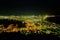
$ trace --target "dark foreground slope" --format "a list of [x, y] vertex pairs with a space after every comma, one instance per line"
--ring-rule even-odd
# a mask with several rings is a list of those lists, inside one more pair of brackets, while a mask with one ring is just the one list
[[49, 34], [50, 35], [44, 34], [34, 34], [26, 35], [18, 33], [3, 33], [1, 34], [0, 35], [0, 40], [59, 40], [59, 37], [55, 36], [57, 35]]

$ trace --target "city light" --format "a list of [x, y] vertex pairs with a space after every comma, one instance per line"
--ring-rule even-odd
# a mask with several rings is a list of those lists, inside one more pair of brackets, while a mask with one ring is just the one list
[[[9, 19], [15, 21], [17, 18], [17, 21], [21, 20], [24, 25], [25, 22], [25, 27], [18, 27], [18, 25], [17, 23], [14, 27], [14, 24], [9, 24], [7, 28], [5, 28], [3, 24], [1, 25], [0, 26], [0, 33], [5, 32], [18, 32], [18, 31], [23, 34], [27, 34], [25, 35], [31, 34], [31, 32], [35, 33], [39, 33], [38, 34], [43, 32], [44, 33], [48, 34], [53, 33], [54, 33], [58, 32], [57, 34], [60, 33], [59, 31], [58, 33], [59, 30], [60, 31], [59, 27], [60, 25], [57, 26], [57, 24], [49, 22], [45, 20], [47, 17], [55, 17], [50, 15], [46, 15], [42, 16], [43, 15], [39, 16], [41, 15], [37, 16], [2, 16], [2, 18], [0, 18], [1, 19], [5, 19], [3, 18], [8, 19]], [[52, 31], [52, 29], [55, 30], [56, 32]], [[42, 20], [43, 18], [43, 22]], [[1, 17], [1, 16], [0, 15], [0, 17]], [[13, 19], [14, 19], [15, 20], [13, 20]], [[53, 24], [55, 25], [52, 25]], [[57, 30], [58, 31], [56, 31], [56, 30]]]

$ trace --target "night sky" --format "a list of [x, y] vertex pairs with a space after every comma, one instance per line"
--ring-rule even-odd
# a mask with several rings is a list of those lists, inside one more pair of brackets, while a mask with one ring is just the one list
[[59, 1], [54, 1], [56, 0], [52, 1], [45, 1], [47, 0], [43, 1], [45, 0], [37, 1], [39, 0], [35, 1], [36, 0], [32, 1], [31, 0], [29, 1], [30, 0], [26, 1], [23, 0], [19, 1], [13, 0], [15, 1], [9, 0], [0, 0], [0, 15], [38, 15], [43, 13], [52, 14], [59, 14], [60, 12], [60, 8], [59, 3], [60, 5]]

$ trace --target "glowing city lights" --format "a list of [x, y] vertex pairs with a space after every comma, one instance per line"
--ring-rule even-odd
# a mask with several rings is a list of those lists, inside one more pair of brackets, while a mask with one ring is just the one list
[[[50, 33], [56, 33], [56, 32], [59, 32], [57, 34], [60, 33], [60, 29], [59, 29], [60, 25], [58, 27], [57, 24], [54, 23], [52, 23], [45, 20], [47, 17], [55, 17], [53, 15], [51, 16], [51, 15], [45, 15], [45, 16], [41, 16], [39, 15], [39, 16], [2, 16], [2, 18], [0, 18], [0, 19], [4, 19], [5, 18], [5, 19], [9, 19], [15, 21], [16, 19], [17, 21], [22, 21], [23, 24], [25, 24], [25, 27], [19, 27], [19, 25], [17, 23], [14, 27], [14, 24], [9, 24], [8, 27], [6, 29], [3, 24], [2, 25], [0, 25], [0, 34], [1, 32], [19, 32], [23, 34], [28, 35], [28, 34], [31, 34], [33, 32], [33, 33], [38, 33], [38, 34], [43, 32], [47, 34], [50, 34]], [[53, 30], [58, 30], [55, 32]], [[42, 19], [44, 20], [42, 21]], [[54, 24], [53, 26], [52, 24]], [[1, 16], [0, 17], [1, 17]], [[40, 19], [41, 19], [41, 20]], [[53, 30], [52, 29], [53, 29]]]

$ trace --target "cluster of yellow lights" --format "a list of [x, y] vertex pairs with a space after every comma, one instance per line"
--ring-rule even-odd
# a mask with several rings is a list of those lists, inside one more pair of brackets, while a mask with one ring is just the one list
[[16, 16], [13, 15], [9, 16], [0, 16], [0, 19], [5, 19], [3, 18], [7, 19], [11, 18], [10, 19], [16, 18], [20, 19], [18, 18], [26, 18], [37, 17], [39, 16], [44, 18], [45, 19], [48, 17], [56, 17], [53, 15], [42, 15], [34, 16], [36, 15], [25, 16], [27, 15], [23, 16]]
[[[35, 33], [37, 32], [40, 33], [38, 32], [43, 32], [47, 34], [50, 34], [52, 32], [50, 30], [44, 31], [42, 30], [47, 29], [57, 29], [57, 27], [53, 27], [52, 25], [50, 26], [46, 25], [48, 26], [39, 24], [39, 26], [33, 25], [28, 22], [26, 22], [25, 26], [27, 26], [22, 28], [22, 27], [19, 28], [17, 23], [16, 26], [13, 26], [14, 24], [7, 25], [9, 26], [5, 29], [3, 25], [0, 25], [1, 26], [3, 27], [0, 27], [0, 32], [4, 32], [2, 31], [10, 33], [11, 32], [16, 32], [21, 31], [19, 32], [25, 31], [30, 32], [31, 31]], [[38, 30], [40, 31], [37, 31]]]
[[[49, 34], [52, 32], [50, 30], [47, 30], [47, 31], [42, 31], [46, 29], [56, 29], [57, 27], [54, 27], [51, 25], [51, 26], [48, 26], [48, 25], [43, 25], [41, 23], [37, 23], [39, 26], [36, 26], [34, 23], [31, 23], [29, 21], [24, 21], [26, 24], [25, 24], [26, 27], [20, 27], [19, 29], [18, 24], [16, 24], [15, 26], [13, 26], [14, 24], [10, 24], [10, 25], [9, 24], [7, 28], [4, 28], [4, 25], [3, 24], [2, 25], [0, 25], [0, 32], [3, 32], [4, 31], [4, 32], [8, 32], [9, 33], [9, 32], [17, 32], [20, 31], [21, 33], [22, 31], [27, 31], [27, 32], [30, 32], [31, 31], [35, 33], [37, 32], [40, 33], [40, 32], [44, 32], [44, 33]], [[54, 16], [48, 16], [48, 15], [43, 16], [43, 19], [46, 19], [47, 17], [54, 17]], [[17, 16], [20, 17], [20, 16]], [[36, 31], [39, 30], [39, 31]], [[8, 16], [7, 17], [8, 17]], [[30, 16], [29, 16], [30, 17]], [[7, 18], [8, 19], [8, 18]], [[15, 19], [14, 20], [15, 20]]]

